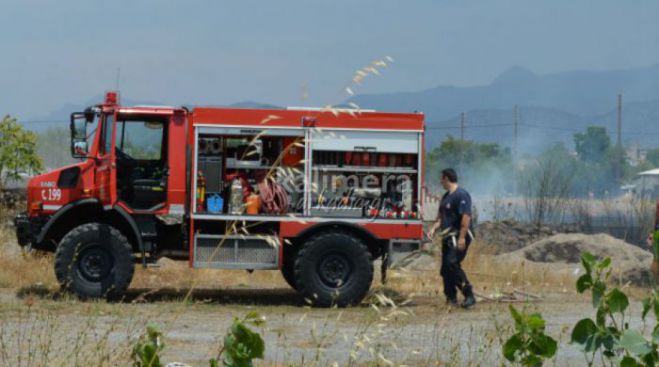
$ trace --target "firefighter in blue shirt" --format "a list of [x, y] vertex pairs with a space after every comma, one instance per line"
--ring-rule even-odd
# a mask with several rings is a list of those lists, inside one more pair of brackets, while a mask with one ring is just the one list
[[439, 228], [444, 235], [442, 242], [442, 263], [440, 273], [443, 279], [444, 287], [444, 293], [448, 304], [457, 305], [457, 292], [458, 288], [463, 293], [464, 299], [461, 306], [465, 308], [473, 306], [476, 302], [471, 285], [465, 273], [461, 267], [461, 262], [465, 258], [469, 246], [473, 239], [473, 233], [471, 219], [471, 198], [468, 192], [459, 186], [456, 172], [449, 167], [441, 172], [441, 183], [446, 192], [441, 199], [437, 221], [428, 232], [430, 239]]

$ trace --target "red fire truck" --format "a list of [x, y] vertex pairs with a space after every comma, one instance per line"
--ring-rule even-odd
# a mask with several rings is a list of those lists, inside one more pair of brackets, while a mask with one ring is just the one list
[[253, 270], [280, 270], [286, 282], [317, 306], [358, 304], [366, 295], [372, 283], [375, 259], [383, 258], [383, 270], [396, 257], [419, 248], [423, 234], [420, 210], [423, 176], [424, 116], [420, 113], [384, 113], [363, 110], [294, 108], [280, 109], [196, 108], [149, 106], [124, 107], [119, 104], [117, 92], [108, 92], [104, 102], [71, 115], [71, 152], [81, 162], [31, 178], [27, 191], [27, 212], [15, 217], [19, 245], [55, 253], [55, 272], [61, 287], [83, 298], [117, 298], [129, 287], [136, 263], [148, 267], [162, 257], [188, 261], [190, 267]]

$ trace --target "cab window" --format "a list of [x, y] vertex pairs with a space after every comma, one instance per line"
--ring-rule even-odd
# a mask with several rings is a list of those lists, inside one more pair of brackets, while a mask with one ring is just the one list
[[162, 149], [164, 125], [162, 121], [126, 120], [124, 121], [118, 121], [116, 135], [116, 149], [135, 160], [160, 160], [162, 155]]

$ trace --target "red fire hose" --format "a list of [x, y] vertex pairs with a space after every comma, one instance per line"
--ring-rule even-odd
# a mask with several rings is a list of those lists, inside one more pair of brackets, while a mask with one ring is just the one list
[[273, 214], [286, 214], [288, 207], [288, 198], [287, 194], [281, 185], [279, 185], [273, 178], [266, 178], [258, 183], [259, 194], [261, 201], [261, 210], [266, 213]]

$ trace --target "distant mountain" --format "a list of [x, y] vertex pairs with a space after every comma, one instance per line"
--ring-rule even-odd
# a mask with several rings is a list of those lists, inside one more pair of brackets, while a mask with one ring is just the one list
[[[417, 92], [357, 95], [349, 100], [364, 108], [369, 108], [384, 111], [423, 111], [426, 115], [427, 126], [436, 128], [428, 132], [429, 146], [434, 145], [449, 133], [459, 137], [459, 130], [438, 127], [445, 126], [459, 126], [459, 116], [462, 111], [467, 113], [467, 125], [512, 124], [512, 106], [519, 105], [521, 121], [541, 127], [519, 126], [520, 151], [524, 140], [530, 149], [535, 151], [537, 138], [547, 144], [557, 141], [564, 141], [571, 144], [573, 134], [589, 125], [604, 125], [610, 133], [615, 133], [617, 94], [623, 93], [623, 133], [623, 140], [637, 142], [647, 147], [659, 147], [659, 135], [641, 133], [659, 131], [659, 64], [650, 67], [634, 69], [596, 72], [588, 71], [578, 71], [539, 75], [519, 66], [508, 69], [488, 85], [469, 87], [442, 86]], [[491, 128], [468, 128], [466, 136], [474, 140], [497, 142], [510, 146], [512, 142], [512, 127], [499, 126]]]
[[617, 95], [622, 92], [625, 101], [643, 101], [659, 99], [659, 64], [650, 67], [634, 69], [596, 72], [588, 71], [578, 71], [539, 75], [521, 67], [510, 68], [499, 76], [489, 85], [469, 87], [460, 87], [442, 86], [417, 92], [357, 95], [349, 100], [364, 108], [372, 108], [385, 111], [424, 111], [431, 120], [440, 121], [465, 111], [477, 109], [506, 109], [516, 105], [556, 108], [573, 114], [584, 115], [594, 115], [606, 113], [616, 104]]

